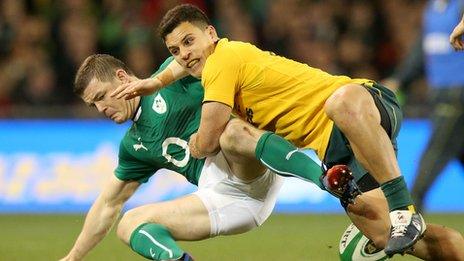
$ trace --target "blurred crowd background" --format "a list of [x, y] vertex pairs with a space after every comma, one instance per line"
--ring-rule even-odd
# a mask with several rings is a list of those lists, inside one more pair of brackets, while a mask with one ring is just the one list
[[[146, 77], [152, 74], [169, 54], [156, 33], [156, 27], [167, 10], [180, 3], [192, 3], [202, 8], [210, 17], [222, 37], [251, 42], [264, 49], [286, 56], [332, 73], [373, 79], [379, 81], [389, 76], [414, 42], [421, 27], [422, 12], [426, 1], [400, 0], [194, 0], [187, 1], [165, 0], [98, 0], [0, 0], [0, 118], [73, 117], [97, 117], [97, 113], [86, 108], [72, 92], [74, 74], [81, 62], [89, 55], [95, 53], [108, 53], [125, 61], [138, 77]], [[425, 81], [420, 79], [413, 82], [405, 95], [405, 115], [411, 117], [421, 117], [427, 114]]]

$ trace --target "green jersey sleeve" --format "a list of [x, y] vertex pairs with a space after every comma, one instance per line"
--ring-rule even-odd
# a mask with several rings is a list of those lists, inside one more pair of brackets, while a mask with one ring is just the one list
[[124, 181], [133, 180], [143, 183], [147, 182], [152, 175], [159, 169], [151, 164], [149, 164], [131, 155], [126, 147], [125, 140], [120, 142], [118, 161], [118, 165], [115, 171], [115, 176], [119, 179]]

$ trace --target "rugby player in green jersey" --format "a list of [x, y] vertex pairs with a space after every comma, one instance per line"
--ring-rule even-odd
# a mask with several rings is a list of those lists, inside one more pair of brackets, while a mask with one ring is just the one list
[[[117, 236], [136, 252], [149, 259], [160, 260], [191, 260], [193, 259], [178, 246], [176, 240], [199, 240], [220, 235], [239, 234], [250, 230], [262, 224], [271, 213], [275, 204], [277, 193], [282, 183], [282, 177], [276, 175], [256, 162], [248, 161], [245, 167], [235, 163], [233, 172], [227, 162], [231, 160], [224, 152], [219, 152], [214, 156], [203, 159], [192, 158], [188, 149], [189, 138], [199, 128], [203, 90], [199, 81], [193, 78], [187, 78], [176, 82], [160, 91], [148, 96], [125, 100], [110, 97], [109, 93], [122, 83], [137, 79], [123, 62], [109, 55], [96, 55], [88, 56], [78, 70], [75, 81], [75, 91], [85, 102], [116, 123], [121, 123], [132, 119], [133, 123], [120, 143], [118, 167], [90, 209], [81, 232], [70, 252], [63, 260], [80, 260], [103, 239], [117, 219], [125, 202], [132, 196], [140, 185], [146, 182], [158, 170], [163, 168], [175, 171], [184, 176], [189, 182], [198, 186], [198, 190], [194, 193], [174, 200], [141, 206], [128, 211], [123, 216], [117, 227]], [[169, 58], [165, 64], [173, 60]]]

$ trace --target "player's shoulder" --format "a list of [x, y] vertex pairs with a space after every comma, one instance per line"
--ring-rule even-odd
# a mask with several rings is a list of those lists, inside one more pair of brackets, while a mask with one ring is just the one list
[[246, 54], [246, 52], [254, 51], [258, 48], [252, 44], [247, 42], [237, 41], [230, 41], [230, 40], [226, 38], [222, 38], [217, 44], [215, 51], [216, 54], [216, 52], [221, 54], [224, 53], [231, 53], [236, 55], [245, 54]]
[[247, 61], [247, 57], [250, 52], [248, 49], [248, 45], [252, 45], [244, 42], [230, 41], [226, 38], [222, 38], [216, 45], [214, 52], [208, 57], [205, 67], [205, 70], [208, 71], [208, 69], [213, 69], [215, 70], [223, 66], [239, 65]]

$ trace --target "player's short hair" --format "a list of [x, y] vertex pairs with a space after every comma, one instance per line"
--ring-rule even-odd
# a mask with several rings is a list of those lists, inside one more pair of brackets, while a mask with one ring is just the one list
[[189, 22], [193, 24], [202, 29], [207, 26], [211, 24], [210, 20], [203, 11], [196, 6], [189, 4], [181, 4], [171, 9], [165, 14], [160, 23], [158, 27], [158, 32], [161, 38], [165, 41], [165, 37], [170, 33], [179, 25], [184, 22]]
[[104, 82], [111, 81], [115, 77], [115, 73], [117, 69], [122, 69], [128, 73], [128, 74], [133, 75], [132, 71], [127, 67], [125, 63], [118, 59], [110, 55], [104, 54], [93, 54], [86, 58], [81, 65], [78, 70], [75, 77], [74, 82], [74, 86], [73, 90], [75, 94], [81, 96], [84, 91], [87, 87], [90, 82], [94, 77], [98, 80]]

